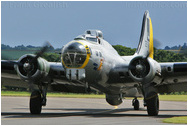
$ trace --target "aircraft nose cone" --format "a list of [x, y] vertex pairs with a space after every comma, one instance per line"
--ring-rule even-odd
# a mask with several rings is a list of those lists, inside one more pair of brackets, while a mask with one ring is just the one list
[[84, 45], [80, 44], [82, 43], [75, 42], [73, 43], [71, 43], [66, 46], [63, 50], [63, 53], [80, 53], [84, 54], [85, 53], [86, 55], [86, 51]]
[[70, 43], [63, 48], [62, 53], [62, 62], [65, 67], [72, 68], [77, 68], [81, 67], [84, 63], [87, 57], [87, 52], [85, 46], [81, 43], [77, 42], [73, 42], [71, 43]]

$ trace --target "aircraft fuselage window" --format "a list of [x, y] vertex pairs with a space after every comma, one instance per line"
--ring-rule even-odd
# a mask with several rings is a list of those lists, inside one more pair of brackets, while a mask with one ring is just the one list
[[100, 53], [99, 51], [99, 56], [102, 57], [101, 51]]
[[98, 56], [98, 51], [96, 51], [96, 56]]
[[90, 41], [97, 42], [97, 38], [87, 37], [85, 38]]

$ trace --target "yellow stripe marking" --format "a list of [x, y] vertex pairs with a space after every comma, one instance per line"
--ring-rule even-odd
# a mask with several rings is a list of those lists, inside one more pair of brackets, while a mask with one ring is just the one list
[[100, 62], [100, 64], [97, 70], [98, 71], [102, 69], [103, 61], [103, 59], [101, 59]]
[[149, 57], [153, 59], [154, 52], [153, 45], [153, 30], [152, 25], [151, 18], [149, 18], [150, 22], [150, 35], [149, 48]]

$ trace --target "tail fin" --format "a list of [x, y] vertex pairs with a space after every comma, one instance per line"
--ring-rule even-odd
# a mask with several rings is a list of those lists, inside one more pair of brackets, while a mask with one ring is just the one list
[[153, 58], [154, 49], [153, 48], [153, 31], [151, 19], [149, 16], [149, 11], [145, 11], [143, 18], [141, 33], [138, 47], [136, 51], [137, 56], [138, 55], [142, 55], [144, 57], [148, 57], [148, 56], [152, 58]]

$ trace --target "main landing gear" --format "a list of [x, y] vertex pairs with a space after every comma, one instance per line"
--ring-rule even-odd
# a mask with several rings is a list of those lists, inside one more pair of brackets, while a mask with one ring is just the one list
[[[147, 112], [149, 116], [157, 116], [159, 112], [159, 99], [157, 93], [156, 95], [150, 98], [144, 100], [144, 106], [147, 106]], [[132, 100], [132, 105], [134, 108], [134, 110], [139, 110], [139, 102], [136, 97]]]
[[146, 101], [147, 108], [147, 112], [149, 116], [157, 116], [159, 112], [159, 100], [158, 95], [153, 96], [152, 98], [144, 100]]
[[39, 85], [39, 90], [35, 91], [32, 92], [30, 98], [30, 113], [33, 114], [40, 114], [42, 109], [42, 106], [46, 106], [46, 100], [47, 102], [46, 98], [47, 90], [48, 85], [46, 84], [43, 84]]
[[138, 102], [137, 97], [135, 97], [132, 101], [132, 105], [134, 108], [134, 110], [139, 110], [139, 100]]

